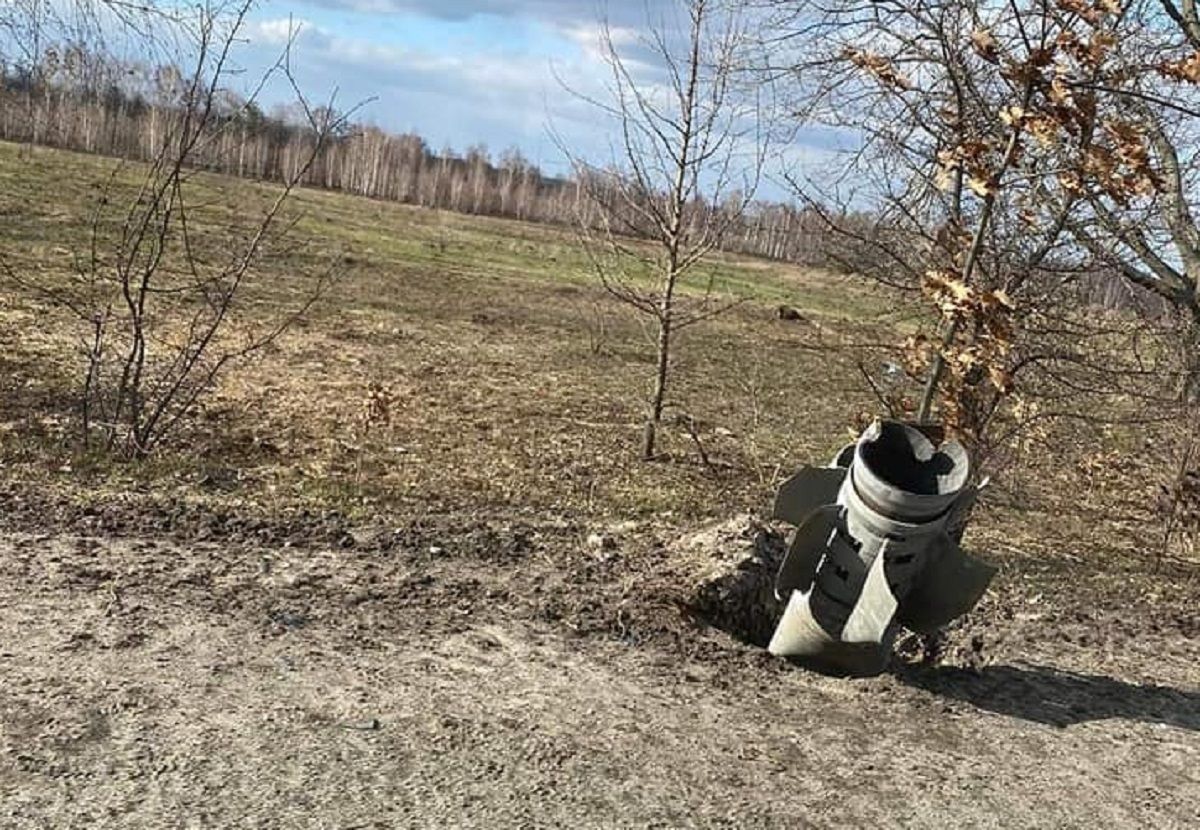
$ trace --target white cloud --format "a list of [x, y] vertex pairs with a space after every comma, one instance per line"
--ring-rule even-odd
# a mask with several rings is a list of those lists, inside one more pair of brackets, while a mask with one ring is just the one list
[[[370, 13], [397, 13], [408, 12], [445, 20], [466, 20], [479, 15], [533, 19], [556, 25], [568, 25], [578, 22], [594, 22], [603, 17], [620, 24], [636, 23], [643, 17], [647, 6], [647, 0], [310, 0], [324, 7]], [[662, 0], [651, 0], [650, 5], [662, 4]]]
[[[582, 92], [596, 96], [608, 74], [596, 53], [577, 48], [572, 56], [551, 63], [546, 56], [507, 50], [501, 45], [481, 50], [434, 51], [344, 35], [306, 22], [294, 45], [291, 66], [301, 86], [315, 101], [338, 88], [337, 104], [344, 107], [366, 99], [374, 99], [360, 115], [392, 131], [414, 130], [436, 146], [447, 143], [459, 150], [483, 141], [495, 150], [514, 145], [552, 172], [564, 169], [564, 160], [547, 131], [550, 121], [571, 146], [592, 157], [607, 153], [607, 138], [596, 112], [561, 87], [555, 76], [556, 71]], [[292, 31], [286, 18], [259, 21], [245, 31], [249, 43], [242, 58], [251, 78], [254, 69], [265, 65]], [[287, 97], [287, 89], [278, 88], [278, 97]]]
[[[482, 142], [497, 150], [513, 145], [552, 173], [566, 170], [566, 161], [550, 134], [551, 130], [578, 155], [602, 163], [612, 158], [616, 129], [608, 118], [560, 84], [558, 77], [573, 91], [605, 101], [612, 74], [602, 59], [600, 24], [593, 18], [543, 26], [541, 36], [559, 39], [534, 53], [498, 42], [472, 49], [454, 45], [407, 46], [376, 41], [370, 34], [354, 36], [310, 23], [281, 17], [255, 22], [246, 32], [262, 63], [272, 56], [297, 24], [303, 24], [293, 52], [292, 66], [302, 87], [316, 100], [338, 87], [338, 104], [344, 107], [368, 98], [375, 99], [360, 115], [389, 131], [416, 131], [437, 148], [446, 142], [458, 150]], [[652, 62], [637, 28], [611, 24], [610, 34], [644, 91], [661, 94], [662, 68]], [[825, 140], [799, 143], [769, 165], [770, 170], [827, 165], [833, 156]], [[544, 52], [557, 55], [552, 64]], [[537, 6], [537, 2], [511, 5]]]
[[301, 18], [277, 18], [249, 22], [244, 31], [245, 37], [253, 43], [272, 46], [284, 46], [295, 33], [306, 31], [313, 28], [310, 22]]

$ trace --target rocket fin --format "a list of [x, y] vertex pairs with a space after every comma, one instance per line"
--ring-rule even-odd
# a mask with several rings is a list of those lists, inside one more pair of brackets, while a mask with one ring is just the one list
[[821, 506], [834, 503], [847, 472], [845, 468], [804, 467], [781, 485], [777, 493], [772, 513], [773, 518], [780, 519], [798, 526], [814, 511]]
[[948, 537], [943, 534], [938, 541], [927, 566], [914, 583], [912, 590], [905, 598], [897, 619], [906, 627], [919, 633], [931, 633], [971, 610], [980, 600], [997, 571], [995, 567], [966, 553]]
[[769, 652], [777, 656], [799, 659], [802, 663], [817, 670], [840, 675], [868, 676], [880, 673], [886, 666], [891, 644], [837, 642], [824, 630], [812, 615], [808, 594], [796, 591], [791, 596], [768, 647]]
[[842, 631], [841, 640], [850, 643], [882, 643], [897, 611], [898, 603], [886, 579], [884, 555], [887, 547], [886, 542], [877, 555], [868, 571], [859, 597], [852, 610]]
[[821, 560], [826, 550], [828, 541], [835, 528], [840, 508], [834, 504], [827, 504], [813, 511], [796, 531], [776, 577], [775, 586], [775, 597], [782, 601], [794, 591], [806, 591], [810, 588]]
[[811, 656], [819, 654], [835, 642], [821, 627], [812, 614], [806, 593], [799, 591], [792, 591], [787, 605], [768, 646], [768, 651], [777, 656]]
[[954, 543], [961, 544], [967, 520], [984, 487], [989, 483], [986, 479], [979, 484], [970, 486], [963, 489], [950, 510], [946, 520], [946, 532]]

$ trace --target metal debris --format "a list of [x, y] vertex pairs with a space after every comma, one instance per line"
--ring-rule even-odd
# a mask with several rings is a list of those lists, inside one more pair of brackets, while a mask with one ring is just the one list
[[933, 632], [974, 607], [995, 574], [995, 568], [965, 553], [958, 545], [965, 511], [977, 497], [978, 487], [968, 486], [969, 462], [961, 445], [953, 441], [936, 446], [915, 427], [895, 421], [875, 421], [855, 443], [841, 450], [829, 467], [806, 467], [780, 486], [773, 515], [798, 527], [775, 581], [776, 597], [787, 605], [768, 647], [772, 654], [798, 658], [820, 669], [858, 675], [877, 674], [885, 668], [899, 627], [923, 633]]

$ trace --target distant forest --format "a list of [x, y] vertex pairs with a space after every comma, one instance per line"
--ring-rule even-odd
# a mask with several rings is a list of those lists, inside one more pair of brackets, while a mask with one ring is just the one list
[[[419, 135], [390, 133], [373, 126], [352, 123], [339, 130], [301, 181], [306, 185], [431, 208], [557, 224], [592, 223], [594, 206], [580, 180], [545, 175], [514, 148], [492, 157], [484, 146], [471, 147], [462, 155], [449, 150], [433, 151]], [[171, 133], [188, 89], [188, 79], [177, 67], [118, 62], [77, 47], [45, 50], [36, 66], [0, 65], [0, 139], [143, 161], [153, 159]], [[218, 97], [212, 134], [199, 155], [203, 169], [262, 181], [282, 181], [296, 173], [316, 137], [305, 112], [296, 105], [266, 111], [234, 93], [224, 90]], [[755, 203], [726, 236], [721, 246], [724, 250], [809, 265], [827, 265], [821, 242], [825, 225], [815, 211], [766, 201]], [[721, 205], [707, 205], [704, 210], [721, 210]], [[317, 110], [318, 119], [331, 115]]]

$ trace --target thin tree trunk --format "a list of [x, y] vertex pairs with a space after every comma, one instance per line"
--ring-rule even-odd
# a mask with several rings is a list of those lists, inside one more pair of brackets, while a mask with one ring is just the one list
[[[1014, 125], [998, 170], [993, 188], [985, 198], [962, 273], [963, 284], [969, 285], [988, 229], [1001, 179], [1016, 160], [1020, 144], [1021, 129], [1019, 125]], [[935, 354], [929, 371], [916, 417], [918, 422], [924, 424], [929, 423], [935, 398], [946, 368], [944, 352], [954, 341], [960, 326], [960, 321], [955, 319], [948, 322], [942, 337], [941, 346]], [[1021, 109], [1028, 107], [1032, 91], [1032, 85], [1027, 83], [1021, 99]], [[956, 203], [955, 214], [960, 215], [961, 205]], [[961, 183], [956, 193], [961, 195]]]
[[669, 299], [664, 298], [657, 342], [656, 371], [654, 388], [644, 429], [642, 452], [642, 460], [652, 460], [655, 454], [657, 431], [662, 416], [668, 379], [672, 319]]

